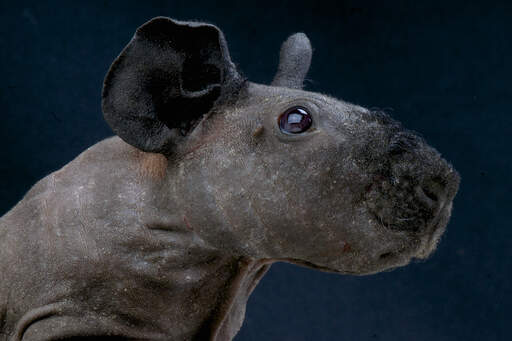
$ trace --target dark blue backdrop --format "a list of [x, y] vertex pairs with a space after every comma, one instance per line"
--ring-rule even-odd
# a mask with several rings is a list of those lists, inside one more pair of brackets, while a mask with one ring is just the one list
[[275, 71], [280, 43], [292, 32], [302, 31], [308, 34], [315, 49], [307, 89], [326, 93], [366, 106], [394, 109], [391, 114], [411, 129], [419, 131], [455, 165], [462, 177], [460, 192], [456, 198], [452, 220], [436, 254], [429, 260], [390, 272], [367, 277], [347, 277], [323, 273], [286, 264], [274, 265], [250, 299], [244, 324], [236, 340], [510, 340], [512, 233], [510, 223], [511, 165], [510, 138], [512, 130], [509, 102], [511, 98], [512, 10], [511, 2], [481, 1], [334, 1], [330, 3], [291, 1], [246, 4], [242, 1], [91, 1], [80, 3], [72, 1], [1, 1], [0, 5], [0, 97], [1, 111], [0, 138], [0, 215], [13, 206], [36, 180], [64, 165], [86, 148], [111, 134], [101, 116], [100, 95], [102, 80], [110, 64], [130, 38], [137, 27], [153, 16], [163, 15], [181, 19], [200, 19], [216, 23], [225, 33], [234, 59], [251, 81], [269, 83]]

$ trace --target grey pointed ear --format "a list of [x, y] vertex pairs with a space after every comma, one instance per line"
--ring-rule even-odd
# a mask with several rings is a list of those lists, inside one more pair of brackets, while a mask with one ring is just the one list
[[230, 58], [226, 42], [222, 32], [216, 27], [209, 24], [190, 22], [182, 22], [163, 17], [157, 17], [138, 28], [133, 38], [112, 65], [105, 78], [102, 96], [102, 106], [105, 119], [116, 134], [126, 142], [144, 151], [168, 154], [173, 148], [216, 103], [235, 94], [240, 88], [243, 82]]
[[290, 36], [282, 45], [280, 53], [280, 60], [277, 72], [271, 85], [298, 89], [302, 89], [304, 80], [310, 66], [312, 55], [312, 50], [310, 42], [307, 36], [303, 33], [297, 33]]

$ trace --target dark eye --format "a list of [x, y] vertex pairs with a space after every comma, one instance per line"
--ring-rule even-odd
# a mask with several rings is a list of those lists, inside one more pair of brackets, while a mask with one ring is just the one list
[[278, 117], [278, 123], [281, 131], [285, 133], [292, 134], [298, 134], [303, 132], [307, 130], [311, 127], [312, 123], [312, 119], [311, 115], [307, 112], [305, 108], [301, 107], [291, 107]]

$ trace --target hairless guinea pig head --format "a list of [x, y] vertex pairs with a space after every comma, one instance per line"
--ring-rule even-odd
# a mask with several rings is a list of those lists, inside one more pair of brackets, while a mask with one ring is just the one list
[[259, 259], [287, 261], [329, 271], [356, 274], [367, 274], [406, 264], [413, 258], [426, 258], [434, 249], [449, 220], [453, 200], [458, 188], [459, 176], [452, 166], [421, 138], [384, 114], [323, 95], [302, 90], [302, 84], [309, 67], [312, 52], [308, 38], [302, 33], [293, 34], [282, 46], [278, 72], [270, 86], [255, 84], [243, 79], [230, 59], [226, 42], [221, 31], [213, 25], [178, 21], [160, 17], [143, 25], [112, 66], [106, 78], [103, 96], [105, 118], [117, 134], [128, 143], [144, 151], [163, 154], [168, 160], [166, 188], [178, 203], [178, 213], [187, 217], [187, 224], [207, 245], [229, 253]]

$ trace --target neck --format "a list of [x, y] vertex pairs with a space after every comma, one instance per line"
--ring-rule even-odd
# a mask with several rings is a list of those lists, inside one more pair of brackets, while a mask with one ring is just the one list
[[239, 330], [243, 323], [247, 301], [250, 295], [260, 280], [269, 268], [271, 264], [260, 261], [241, 259], [237, 262], [236, 269], [236, 273], [229, 282], [224, 292], [220, 292], [222, 298], [213, 313], [200, 330], [197, 339], [200, 340], [206, 339], [213, 340], [231, 340]]
[[[185, 339], [210, 340], [231, 340], [239, 330], [243, 322], [247, 300], [254, 289], [271, 265], [270, 261], [264, 261], [229, 253], [230, 247], [220, 248], [215, 246], [201, 237], [203, 231], [214, 228], [197, 222], [180, 200], [184, 198], [175, 193], [181, 189], [176, 183], [176, 175], [162, 180], [166, 185], [158, 185], [147, 193], [153, 193], [152, 198], [166, 198], [166, 200], [150, 200], [143, 212], [142, 221], [152, 237], [146, 243], [144, 258], [151, 262], [158, 258], [159, 276], [166, 279], [157, 286], [163, 290], [157, 296], [160, 301], [167, 301], [164, 311], [157, 313], [162, 319], [160, 328], [174, 331], [183, 330], [184, 334], [173, 334], [173, 339], [180, 339], [183, 335]], [[157, 245], [153, 249], [151, 240], [157, 240]], [[215, 225], [211, 219], [210, 224]]]
[[[147, 243], [144, 257], [150, 261], [155, 259], [164, 260], [158, 265], [166, 281], [157, 287], [162, 288], [162, 292], [158, 294], [159, 300], [165, 297], [169, 305], [158, 315], [163, 317], [164, 324], [171, 323], [165, 329], [169, 328], [175, 330], [178, 323], [186, 330], [189, 338], [200, 340], [231, 340], [239, 330], [243, 322], [247, 300], [250, 295], [271, 264], [270, 262], [227, 254], [210, 246], [191, 229], [190, 224], [185, 216], [173, 216], [167, 217], [160, 215], [158, 221], [154, 220], [146, 225], [151, 233], [158, 241], [159, 247], [151, 248], [151, 243]], [[178, 320], [173, 320], [170, 316], [180, 316]]]

